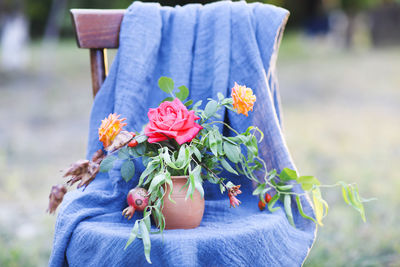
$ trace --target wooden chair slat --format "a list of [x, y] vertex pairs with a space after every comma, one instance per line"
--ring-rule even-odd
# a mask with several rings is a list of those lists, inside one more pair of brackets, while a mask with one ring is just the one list
[[78, 47], [83, 48], [118, 48], [118, 43], [120, 27], [125, 10], [111, 10], [89, 9], [71, 9], [70, 11], [75, 30]]
[[118, 48], [119, 44], [119, 35], [120, 27], [125, 10], [118, 10], [82, 9], [71, 9], [70, 11], [78, 47], [90, 49], [90, 55], [91, 71], [93, 96], [96, 95], [104, 81], [108, 73], [107, 54], [107, 48]]

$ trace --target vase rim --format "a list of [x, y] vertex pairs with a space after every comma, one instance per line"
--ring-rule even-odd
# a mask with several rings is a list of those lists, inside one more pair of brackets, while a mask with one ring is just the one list
[[186, 175], [183, 175], [179, 176], [171, 176], [171, 179], [186, 179], [190, 176]]

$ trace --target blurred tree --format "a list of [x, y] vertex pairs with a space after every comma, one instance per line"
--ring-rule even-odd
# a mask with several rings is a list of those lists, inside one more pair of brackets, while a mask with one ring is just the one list
[[[15, 3], [22, 2], [24, 12], [29, 20], [30, 32], [33, 37], [40, 37], [44, 35], [49, 36], [56, 36], [60, 28], [61, 36], [72, 36], [72, 29], [68, 13], [68, 9], [73, 8], [88, 8], [111, 9], [125, 9], [134, 1], [130, 0], [44, 0], [0, 0], [0, 19], [3, 14], [9, 13]], [[291, 12], [291, 16], [288, 26], [302, 26], [309, 20], [310, 16], [320, 16], [321, 2], [337, 2], [339, 6], [348, 11], [364, 9], [378, 4], [383, 0], [308, 0], [304, 1], [292, 0], [260, 0], [259, 2], [269, 3], [287, 8]], [[207, 0], [197, 0], [199, 1], [188, 0], [184, 1], [180, 0], [158, 0], [160, 4], [169, 6], [182, 5], [190, 3], [198, 3], [205, 4], [215, 1]], [[143, 0], [143, 2], [153, 2], [156, 0]], [[247, 0], [247, 2], [257, 2], [254, 0]], [[399, 2], [400, 0], [394, 0]]]
[[49, 13], [47, 22], [44, 35], [44, 39], [47, 41], [51, 41], [49, 40], [56, 41], [58, 38], [60, 33], [60, 29], [62, 21], [63, 16], [66, 12], [67, 2], [67, 0], [53, 0], [52, 3], [51, 9]]
[[24, 0], [25, 5], [24, 7], [25, 13], [29, 19], [30, 25], [30, 32], [33, 37], [43, 36], [44, 31], [46, 23], [48, 19], [48, 15], [52, 4], [52, 0]]
[[29, 37], [29, 32], [28, 21], [24, 13], [24, 2], [21, 0], [16, 0], [12, 1], [8, 0], [1, 0], [0, 3], [0, 49], [1, 66], [3, 70], [10, 71], [20, 70], [26, 67], [28, 60], [28, 52], [27, 45]]

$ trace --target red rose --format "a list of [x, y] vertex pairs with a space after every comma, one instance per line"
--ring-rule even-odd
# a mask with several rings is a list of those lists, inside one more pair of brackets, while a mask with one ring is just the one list
[[159, 107], [155, 109], [151, 108], [148, 113], [149, 122], [145, 128], [145, 134], [149, 137], [147, 142], [152, 143], [168, 140], [172, 138], [176, 140], [180, 145], [186, 142], [190, 142], [198, 133], [203, 127], [196, 123], [195, 120], [201, 119], [195, 115], [193, 110], [189, 111], [177, 97], [172, 102], [168, 101], [161, 103]]

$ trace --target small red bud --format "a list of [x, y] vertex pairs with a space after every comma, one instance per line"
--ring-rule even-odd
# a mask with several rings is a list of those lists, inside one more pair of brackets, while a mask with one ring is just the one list
[[130, 133], [132, 136], [133, 137], [137, 136], [136, 135], [134, 132], [130, 132]]
[[128, 143], [128, 147], [135, 147], [139, 144], [138, 143], [137, 141], [133, 139], [133, 140]]
[[272, 198], [270, 194], [266, 193], [265, 198], [265, 200], [268, 204], [270, 202]]
[[266, 204], [260, 200], [258, 204], [258, 206], [261, 211], [265, 209]]

